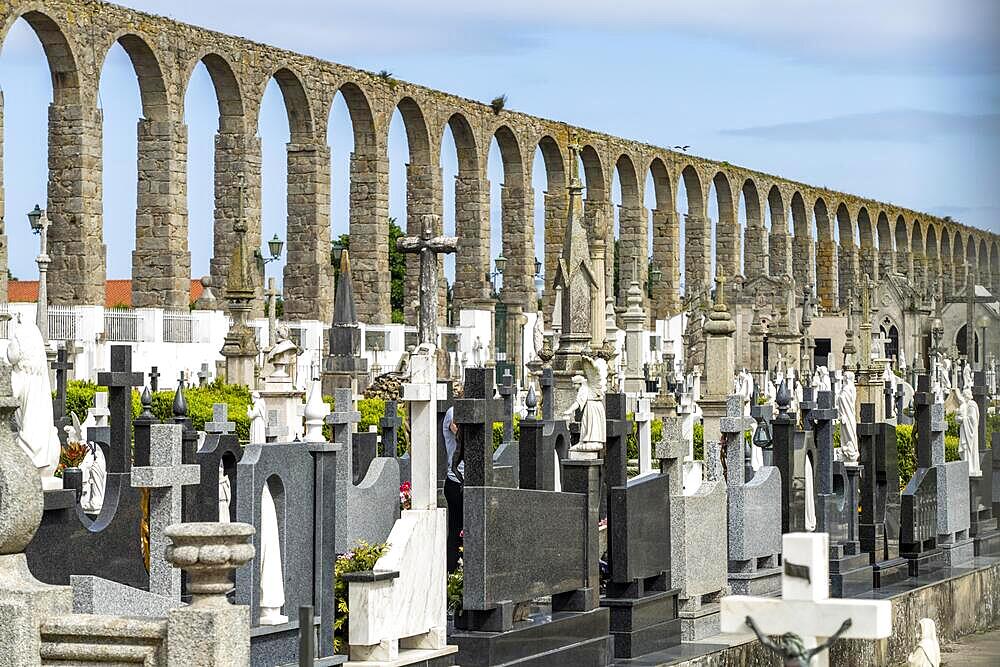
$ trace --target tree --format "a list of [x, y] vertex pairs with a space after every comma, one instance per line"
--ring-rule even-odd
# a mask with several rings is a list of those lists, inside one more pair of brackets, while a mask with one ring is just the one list
[[[404, 286], [406, 270], [405, 254], [399, 251], [396, 244], [397, 239], [404, 236], [404, 232], [398, 225], [395, 217], [389, 217], [388, 253], [389, 257], [391, 319], [392, 323], [403, 323]], [[350, 246], [350, 234], [341, 234], [338, 239], [339, 243], [347, 250]]]

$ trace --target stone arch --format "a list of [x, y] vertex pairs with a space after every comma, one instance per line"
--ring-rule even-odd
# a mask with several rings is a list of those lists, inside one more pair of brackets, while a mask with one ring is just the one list
[[813, 214], [816, 224], [817, 237], [816, 242], [816, 293], [821, 305], [824, 310], [834, 310], [836, 302], [838, 276], [837, 271], [837, 252], [834, 232], [826, 201], [821, 197], [817, 197], [813, 207]]
[[[0, 25], [0, 46], [5, 41], [14, 22], [22, 18], [38, 39], [45, 55], [52, 88], [52, 105], [39, 113], [48, 115], [48, 154], [47, 201], [43, 202], [50, 222], [48, 234], [50, 258], [48, 292], [50, 303], [103, 305], [105, 296], [106, 258], [102, 220], [102, 170], [101, 121], [93, 102], [96, 86], [88, 80], [88, 90], [82, 90], [80, 64], [72, 28], [63, 29], [61, 20], [36, 9], [10, 10], [8, 2], [4, 25]], [[4, 265], [0, 288], [6, 289], [6, 265]], [[4, 201], [4, 189], [0, 186], [0, 211]], [[55, 161], [51, 156], [64, 156]]]
[[814, 242], [811, 232], [811, 219], [800, 191], [795, 191], [792, 196], [790, 206], [792, 221], [792, 228], [794, 233], [792, 250], [792, 274], [800, 292], [805, 286], [815, 284], [814, 251]]
[[546, 184], [543, 198], [544, 226], [543, 230], [544, 240], [543, 248], [544, 264], [543, 310], [550, 324], [554, 302], [554, 289], [553, 284], [559, 259], [561, 254], [568, 208], [566, 159], [557, 141], [549, 133], [540, 137], [536, 143], [535, 153], [541, 153], [546, 176]]
[[498, 145], [503, 168], [504, 180], [501, 190], [501, 213], [502, 251], [507, 260], [503, 278], [503, 297], [506, 303], [520, 305], [525, 312], [536, 312], [537, 300], [534, 284], [534, 250], [533, 191], [529, 184], [524, 155], [518, 136], [507, 124], [500, 124], [492, 134]]
[[988, 288], [992, 286], [988, 253], [986, 241], [981, 238], [978, 245], [978, 254], [976, 262], [976, 270], [980, 284]]
[[994, 241], [990, 248], [990, 273], [992, 281], [990, 287], [992, 294], [996, 295], [1000, 294], [1000, 242]]
[[290, 142], [309, 141], [314, 135], [314, 125], [312, 109], [307, 92], [300, 76], [287, 66], [278, 67], [269, 77], [264, 79], [257, 98], [257, 122], [259, 126], [259, 114], [265, 88], [272, 77], [278, 85], [282, 95], [289, 123]]
[[[160, 59], [144, 38], [134, 33], [124, 33], [112, 41], [121, 45], [129, 57], [138, 80], [139, 89], [143, 113], [146, 120], [163, 121], [171, 118], [173, 109], [181, 106], [172, 106], [168, 93], [166, 81], [160, 63]], [[101, 61], [106, 61], [110, 45]]]
[[877, 233], [878, 253], [878, 261], [877, 263], [879, 275], [884, 276], [891, 274], [895, 269], [895, 260], [897, 248], [895, 247], [894, 238], [891, 232], [888, 217], [884, 211], [880, 211], [877, 217], [876, 229]]
[[453, 302], [454, 311], [472, 307], [488, 297], [487, 284], [484, 267], [489, 267], [490, 234], [488, 205], [483, 201], [485, 196], [480, 155], [475, 133], [465, 114], [455, 111], [448, 118], [446, 125], [450, 130], [456, 150], [458, 169], [455, 179], [455, 231], [458, 241]]
[[719, 218], [716, 222], [715, 243], [714, 251], [716, 266], [716, 274], [725, 276], [728, 281], [740, 273], [740, 268], [739, 264], [741, 240], [739, 234], [739, 229], [737, 211], [737, 202], [734, 196], [729, 176], [724, 171], [718, 171], [713, 177], [712, 181], [716, 194], [716, 200]]
[[858, 210], [856, 226], [858, 230], [859, 248], [858, 255], [859, 277], [863, 282], [865, 274], [874, 281], [878, 281], [877, 252], [875, 246], [875, 231], [867, 207], [863, 206]]
[[[616, 161], [615, 168], [619, 181], [622, 201], [619, 210], [619, 245], [617, 273], [619, 278], [615, 295], [618, 308], [623, 309], [626, 305], [627, 293], [633, 279], [643, 285], [648, 254], [647, 239], [648, 215], [643, 205], [643, 189], [640, 189], [637, 169], [631, 157], [626, 153], [622, 153]], [[611, 257], [614, 262], [613, 248]]]
[[32, 29], [41, 44], [48, 63], [53, 91], [53, 105], [77, 104], [81, 103], [80, 77], [77, 58], [74, 46], [57, 20], [47, 14], [37, 10], [31, 10], [20, 14], [16, 13], [10, 15], [0, 34], [0, 47], [5, 40], [10, 28], [17, 19], [23, 19]]
[[960, 229], [954, 229], [951, 241], [951, 267], [952, 283], [950, 293], [960, 290], [963, 286], [965, 282], [965, 273], [966, 251], [964, 239]]
[[[389, 220], [388, 183], [385, 176], [389, 169], [387, 151], [387, 141], [383, 141], [378, 130], [370, 98], [363, 88], [353, 81], [348, 80], [341, 83], [335, 90], [326, 113], [328, 126], [337, 94], [343, 99], [351, 124], [354, 147], [349, 159], [348, 229], [352, 238], [384, 239], [389, 236]], [[387, 245], [379, 243], [360, 243], [351, 247], [352, 279], [358, 292], [367, 295], [356, 303], [359, 321], [373, 324], [391, 321], [391, 302], [390, 279]]]
[[605, 184], [605, 171], [598, 151], [591, 145], [587, 144], [582, 147], [580, 156], [583, 166], [583, 175], [585, 180], [586, 194], [586, 199], [593, 202], [606, 201], [607, 191]]
[[899, 214], [896, 219], [894, 227], [894, 241], [896, 252], [896, 271], [912, 277], [912, 249], [910, 241], [910, 235], [908, 231], [906, 221], [903, 215]]
[[760, 196], [757, 185], [752, 178], [746, 178], [740, 188], [745, 209], [746, 227], [744, 235], [743, 273], [750, 279], [768, 275], [769, 270], [768, 245], [767, 231], [764, 227]]
[[[434, 216], [434, 234], [442, 232], [443, 194], [441, 179], [440, 154], [433, 154], [430, 132], [424, 112], [419, 103], [412, 96], [404, 95], [397, 102], [395, 107], [402, 119], [407, 142], [408, 158], [406, 166], [406, 225], [401, 225], [409, 236], [420, 236], [423, 216], [428, 215]], [[403, 311], [406, 324], [416, 324], [419, 281], [419, 255], [409, 254], [405, 258], [406, 270]], [[439, 266], [439, 317], [446, 317], [446, 285], [443, 279], [443, 267]]]
[[953, 267], [952, 244], [951, 232], [946, 227], [942, 227], [939, 243], [939, 275], [941, 287], [946, 297], [952, 293], [953, 279]]
[[659, 155], [650, 161], [649, 171], [651, 175], [656, 206], [652, 213], [652, 259], [661, 272], [659, 283], [652, 285], [652, 303], [653, 319], [665, 319], [679, 307], [680, 265], [680, 249], [679, 228], [675, 204], [674, 189], [666, 163]]
[[838, 279], [839, 305], [841, 309], [849, 308], [859, 276], [858, 269], [858, 252], [855, 228], [849, 211], [845, 203], [841, 202], [836, 209], [836, 227], [838, 239]]
[[919, 219], [914, 219], [911, 232], [908, 246], [910, 249], [910, 257], [909, 261], [911, 282], [917, 290], [922, 290], [927, 286], [928, 265], [923, 234], [923, 228]]
[[679, 180], [683, 181], [688, 210], [684, 214], [684, 267], [685, 297], [692, 297], [711, 287], [712, 282], [711, 269], [711, 231], [705, 215], [705, 203], [706, 192], [700, 176], [694, 166], [687, 164], [681, 171]]
[[208, 72], [214, 88], [219, 114], [219, 132], [245, 131], [245, 110], [241, 86], [228, 59], [220, 54], [208, 51], [192, 61], [185, 71], [185, 83], [184, 88], [185, 94], [189, 86], [194, 70], [199, 62], [203, 64]]

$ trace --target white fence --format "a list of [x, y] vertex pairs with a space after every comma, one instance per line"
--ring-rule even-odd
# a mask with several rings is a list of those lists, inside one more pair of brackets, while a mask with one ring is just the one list
[[191, 343], [195, 341], [194, 334], [194, 319], [189, 311], [180, 312], [170, 311], [165, 311], [163, 319], [163, 341], [170, 343]]
[[141, 320], [139, 311], [130, 309], [106, 309], [104, 315], [104, 327], [106, 340], [112, 342], [141, 342]]
[[71, 340], [76, 340], [77, 332], [77, 313], [75, 308], [67, 306], [48, 306], [48, 318], [49, 336], [50, 340], [57, 340], [62, 341]]

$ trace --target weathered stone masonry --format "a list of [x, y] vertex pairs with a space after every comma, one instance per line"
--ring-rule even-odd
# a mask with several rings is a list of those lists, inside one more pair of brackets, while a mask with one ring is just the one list
[[[219, 129], [216, 139], [214, 251], [210, 271], [217, 284], [224, 283], [242, 177], [250, 247], [260, 247], [260, 144], [256, 122], [264, 89], [272, 77], [278, 82], [289, 114], [287, 260], [284, 285], [288, 317], [329, 319], [332, 301], [332, 272], [329, 262], [330, 149], [325, 124], [336, 95], [343, 95], [352, 119], [354, 147], [350, 169], [350, 227], [359, 316], [369, 323], [389, 320], [388, 227], [388, 127], [394, 110], [400, 108], [408, 136], [408, 220], [399, 223], [412, 233], [422, 214], [442, 217], [443, 187], [456, 187], [456, 231], [460, 241], [454, 293], [456, 308], [486, 304], [490, 263], [488, 151], [494, 137], [500, 143], [504, 169], [501, 221], [508, 299], [534, 308], [534, 196], [531, 176], [535, 151], [542, 150], [546, 172], [544, 255], [547, 313], [552, 307], [551, 283], [565, 222], [568, 143], [580, 144], [587, 198], [584, 213], [588, 229], [608, 240], [615, 219], [609, 195], [615, 171], [622, 184], [620, 274], [626, 290], [635, 260], [639, 282], [645, 283], [649, 255], [662, 275], [651, 291], [653, 311], [659, 318], [676, 311], [681, 302], [681, 261], [688, 293], [711, 284], [713, 241], [716, 271], [730, 276], [791, 275], [800, 283], [815, 283], [823, 308], [838, 309], [862, 275], [901, 271], [925, 287], [943, 282], [947, 291], [962, 288], [968, 263], [984, 284], [1000, 289], [1000, 237], [946, 219], [520, 113], [494, 110], [479, 102], [94, 0], [0, 0], [0, 40], [19, 17], [27, 21], [42, 43], [52, 74], [54, 98], [49, 110], [50, 295], [55, 304], [102, 303], [106, 270], [103, 239], [101, 113], [95, 104], [101, 68], [109, 48], [118, 41], [130, 56], [139, 84], [143, 117], [138, 124], [136, 247], [132, 262], [136, 305], [186, 308], [190, 267], [186, 202], [187, 131], [183, 111], [184, 93], [196, 63], [206, 64], [219, 101]], [[459, 173], [454, 183], [441, 183], [441, 138], [450, 126], [459, 154]], [[709, 220], [707, 202], [714, 184], [720, 220]], [[0, 282], [6, 279], [5, 239], [0, 225]], [[643, 185], [652, 172], [656, 202], [648, 201]], [[689, 210], [677, 212], [676, 195], [684, 187]], [[745, 205], [746, 228], [740, 231], [738, 206]], [[654, 226], [652, 248], [648, 247], [647, 224]], [[684, 225], [684, 250], [681, 258], [680, 222]]]

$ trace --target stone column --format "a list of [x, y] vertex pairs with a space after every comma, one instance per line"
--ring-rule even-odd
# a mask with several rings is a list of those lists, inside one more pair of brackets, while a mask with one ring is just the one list
[[255, 550], [249, 540], [255, 531], [251, 525], [243, 523], [189, 523], [169, 526], [165, 531], [172, 544], [166, 548], [166, 559], [176, 568], [182, 569], [187, 575], [188, 589], [193, 598], [190, 605], [173, 609], [168, 614], [167, 667], [214, 667], [220, 665], [246, 665], [250, 663], [250, 608], [229, 604], [225, 594], [232, 588], [232, 573], [252, 560]]
[[489, 256], [489, 206], [484, 196], [488, 189], [484, 190], [477, 175], [464, 175], [460, 174], [455, 177], [455, 224], [458, 241], [458, 250], [456, 254], [456, 263], [454, 293], [454, 308], [456, 313], [465, 308], [474, 308], [489, 297], [488, 282], [485, 275], [491, 260]]
[[874, 281], [878, 282], [878, 263], [875, 248], [868, 246], [862, 246], [859, 251], [858, 256], [859, 276], [868, 275]]
[[627, 365], [624, 381], [624, 391], [628, 394], [645, 392], [645, 378], [643, 374], [643, 326], [646, 321], [646, 314], [643, 308], [643, 294], [638, 281], [633, 280], [630, 285], [627, 297], [628, 307], [622, 317], [626, 330], [625, 346], [627, 355]]
[[[591, 247], [598, 238], [602, 242], [601, 267], [594, 266], [596, 278], [602, 288], [600, 314], [600, 320], [604, 322], [604, 305], [603, 301], [605, 294], [609, 293], [613, 284], [613, 263], [608, 260], [608, 253], [613, 253], [613, 241], [610, 237], [612, 232], [613, 216], [610, 203], [602, 193], [595, 192], [584, 200], [583, 217], [583, 225], [586, 230]], [[604, 282], [599, 278], [604, 275]], [[592, 260], [595, 254], [591, 253]], [[594, 342], [599, 345], [599, 341]]]
[[706, 217], [696, 214], [685, 214], [685, 294], [690, 295], [708, 287], [712, 282], [711, 267], [711, 220]]
[[135, 223], [135, 249], [132, 254], [132, 303], [134, 307], [156, 307], [186, 311], [190, 303], [191, 260], [188, 244], [187, 191], [187, 127], [181, 121], [140, 119], [138, 123], [138, 190]]
[[727, 398], [733, 387], [733, 374], [735, 367], [735, 348], [733, 336], [736, 328], [725, 304], [721, 283], [717, 292], [717, 301], [709, 315], [704, 327], [706, 344], [705, 361], [705, 381], [703, 395], [698, 402], [704, 412], [704, 440], [706, 444], [710, 441], [717, 443], [721, 442], [721, 420], [727, 414]]
[[[215, 193], [214, 248], [210, 266], [210, 273], [214, 285], [225, 288], [233, 246], [237, 242], [234, 227], [239, 210], [239, 176], [243, 174], [245, 187], [244, 212], [247, 229], [245, 238], [247, 249], [261, 248], [261, 138], [238, 131], [224, 131], [215, 135]], [[263, 317], [263, 283], [255, 269], [252, 273], [254, 281], [253, 289], [255, 296], [250, 303], [249, 318]]]
[[51, 104], [49, 108], [48, 151], [48, 201], [46, 207], [51, 225], [49, 231], [49, 251], [53, 261], [49, 268], [50, 302], [55, 305], [103, 305], [105, 297], [106, 247], [103, 242], [102, 203], [102, 112], [82, 104]]
[[653, 289], [653, 319], [664, 319], [679, 308], [679, 269], [680, 265], [679, 246], [679, 228], [677, 222], [677, 215], [672, 209], [658, 208], [653, 210], [653, 258], [661, 273], [660, 281]]
[[503, 248], [503, 253], [507, 259], [507, 263], [503, 279], [504, 298], [509, 303], [521, 304], [524, 312], [535, 312], [537, 308], [537, 297], [534, 285], [534, 262], [533, 203], [534, 197], [532, 188], [526, 187], [504, 185], [501, 189], [501, 213]]
[[[619, 207], [620, 236], [619, 241], [619, 279], [618, 292], [615, 296], [616, 306], [623, 309], [626, 307], [631, 284], [634, 279], [640, 286], [645, 285], [648, 269], [647, 230], [648, 210], [641, 206], [630, 207], [623, 205]], [[645, 307], [645, 292], [640, 288], [640, 297], [643, 307]]]
[[768, 238], [767, 230], [759, 223], [756, 227], [749, 224], [745, 231], [745, 244], [744, 273], [748, 279], [769, 275], [769, 267], [767, 246]]
[[[389, 164], [385, 146], [375, 144], [363, 147], [356, 145], [350, 161], [350, 233], [352, 238], [363, 239], [388, 239], [389, 221], [388, 188], [389, 174]], [[357, 302], [357, 314], [359, 321], [368, 324], [388, 323], [391, 317], [390, 280], [388, 257], [388, 241], [384, 242], [358, 243], [351, 250], [353, 278], [359, 293], [366, 296]], [[406, 228], [406, 221], [397, 221], [401, 228]]]
[[559, 259], [562, 252], [564, 233], [568, 212], [568, 199], [565, 189], [555, 194], [546, 192], [544, 196], [544, 275], [545, 285], [543, 293], [543, 304], [544, 312], [548, 322], [552, 322], [555, 299], [554, 280]]
[[[6, 303], [8, 299], [8, 253], [7, 238], [5, 234], [4, 219], [5, 221], [5, 204], [3, 188], [0, 188], [0, 303]], [[4, 121], [3, 104], [4, 100], [2, 91], [0, 91], [0, 137], [3, 137], [4, 125]], [[3, 141], [0, 139], [0, 182], [3, 182]]]
[[897, 263], [897, 254], [895, 250], [889, 250], [880, 248], [877, 252], [878, 261], [877, 259], [878, 271], [880, 276], [888, 276], [896, 271]]
[[793, 240], [792, 265], [792, 275], [798, 287], [816, 283], [816, 271], [814, 267], [814, 258], [816, 250], [816, 245], [808, 236], [795, 236]]
[[330, 257], [330, 150], [327, 144], [293, 143], [287, 145], [287, 260], [284, 270], [284, 317], [291, 320], [304, 319], [328, 322], [332, 319], [333, 301], [332, 295], [333, 275]]
[[838, 250], [839, 288], [839, 295], [838, 304], [841, 309], [849, 307], [849, 294], [858, 283], [858, 268], [857, 247], [852, 245], [841, 245]]
[[836, 242], [832, 239], [816, 242], [816, 269], [817, 293], [822, 307], [826, 310], [832, 310], [836, 308], [838, 289], [837, 254]]
[[772, 231], [769, 236], [769, 245], [768, 249], [769, 261], [769, 271], [771, 276], [780, 276], [785, 275], [792, 276], [792, 252], [791, 248], [792, 240], [791, 236], [784, 230], [786, 226], [783, 219], [778, 224], [772, 223], [773, 227], [778, 227], [781, 231]]
[[923, 291], [926, 285], [927, 263], [926, 258], [922, 252], [914, 252], [910, 256], [911, 267], [908, 274], [912, 283], [913, 287], [919, 291]]
[[896, 272], [912, 278], [913, 274], [913, 254], [908, 250], [895, 250], [894, 265]]
[[[729, 280], [742, 273], [740, 262], [741, 241], [738, 223], [724, 223], [725, 217], [720, 214], [720, 220], [716, 228], [716, 263], [719, 273]], [[731, 210], [729, 220], [736, 220], [736, 212]]]
[[939, 276], [943, 291], [945, 297], [953, 296], [955, 292], [955, 284], [953, 279], [954, 273], [952, 262], [950, 257], [941, 260], [939, 267]]
[[[407, 219], [405, 227], [407, 235], [420, 237], [422, 228], [422, 214], [435, 215], [434, 235], [442, 234], [441, 210], [441, 169], [439, 165], [407, 164]], [[418, 316], [420, 263], [418, 254], [408, 254], [405, 259], [406, 263], [406, 277], [404, 283], [404, 321], [408, 324], [416, 325]], [[446, 315], [446, 286], [443, 276], [443, 266], [438, 262], [438, 296], [439, 300], [438, 317], [440, 323]], [[386, 272], [388, 275], [388, 250], [386, 250]], [[386, 289], [390, 288], [387, 281]]]

